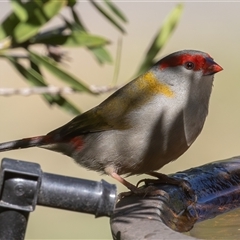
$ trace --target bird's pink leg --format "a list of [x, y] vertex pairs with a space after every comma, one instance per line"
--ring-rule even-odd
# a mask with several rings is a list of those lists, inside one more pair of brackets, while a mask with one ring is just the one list
[[169, 197], [167, 193], [165, 191], [154, 188], [156, 187], [150, 186], [149, 186], [145, 188], [139, 188], [136, 186], [127, 181], [114, 171], [114, 169], [110, 167], [109, 167], [105, 169], [105, 172], [113, 178], [125, 186], [131, 191], [129, 192], [124, 192], [119, 194], [119, 198], [120, 198], [134, 194], [137, 195], [144, 195], [142, 196], [150, 195], [154, 196], [155, 195], [160, 195], [168, 199]]
[[125, 186], [132, 192], [134, 193], [135, 192], [139, 189], [134, 185], [127, 181], [115, 172], [112, 172], [108, 174], [110, 175], [110, 176]]

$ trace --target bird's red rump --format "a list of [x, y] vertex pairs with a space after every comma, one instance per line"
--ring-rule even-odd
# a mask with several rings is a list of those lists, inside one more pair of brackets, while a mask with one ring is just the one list
[[83, 146], [83, 139], [80, 137], [73, 137], [75, 138], [71, 138], [70, 143], [75, 149], [76, 150], [81, 150]]
[[[162, 59], [162, 61], [160, 61], [160, 69], [162, 70], [169, 67], [174, 67], [178, 66], [183, 65], [188, 62], [190, 62], [194, 63], [194, 69], [192, 70], [197, 71], [203, 69], [206, 63], [206, 58], [201, 55], [195, 55], [185, 54], [181, 54], [183, 55], [172, 56]], [[209, 55], [207, 56], [210, 58], [211, 58]]]

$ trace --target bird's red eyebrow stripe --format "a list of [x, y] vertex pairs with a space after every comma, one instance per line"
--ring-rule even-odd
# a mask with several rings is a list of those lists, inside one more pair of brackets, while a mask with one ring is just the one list
[[[183, 64], [189, 61], [193, 62], [195, 66], [193, 70], [197, 71], [203, 68], [203, 67], [206, 63], [206, 60], [203, 56], [199, 55], [195, 55], [186, 54], [182, 55], [176, 56], [171, 56], [167, 58], [165, 58], [161, 61], [160, 62], [159, 68], [162, 70], [169, 67], [175, 67]], [[211, 58], [209, 55], [207, 56]]]

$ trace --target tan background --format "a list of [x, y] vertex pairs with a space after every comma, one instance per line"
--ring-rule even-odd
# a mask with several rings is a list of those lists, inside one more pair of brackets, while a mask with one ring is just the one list
[[[208, 52], [225, 70], [216, 75], [213, 92], [210, 104], [210, 111], [203, 132], [187, 153], [180, 157], [178, 161], [169, 164], [160, 171], [167, 173], [175, 172], [216, 160], [226, 158], [240, 154], [239, 144], [240, 136], [240, 82], [239, 78], [240, 72], [240, 3], [200, 3], [185, 3], [182, 17], [178, 27], [159, 57], [181, 49], [196, 49]], [[73, 117], [55, 107], [49, 108], [39, 96], [24, 97], [18, 96], [0, 98], [0, 142], [25, 137], [43, 134], [69, 121]], [[124, 37], [120, 75], [118, 83], [123, 83], [130, 79], [135, 72], [150, 41], [165, 17], [177, 3], [149, 2], [130, 1], [129, 3], [118, 1], [117, 5], [123, 10], [129, 20], [127, 27], [127, 35]], [[58, 239], [106, 239], [111, 238], [109, 227], [109, 219], [105, 218], [97, 219], [90, 215], [37, 207], [36, 211], [31, 215], [27, 232], [27, 239]], [[88, 171], [78, 166], [66, 156], [41, 149], [35, 148], [31, 149], [0, 153], [0, 159], [6, 157], [36, 162], [41, 164], [43, 171], [96, 180], [103, 178], [112, 183], [117, 183], [107, 176], [100, 176], [96, 173]], [[106, 85], [111, 83], [113, 72], [113, 66], [98, 66], [92, 56], [83, 49], [76, 50], [68, 49], [68, 54], [73, 60], [66, 65], [67, 69], [90, 84]], [[101, 17], [99, 17], [89, 4], [81, 1], [78, 8], [82, 18], [92, 32], [108, 37], [114, 43], [109, 48], [114, 57], [116, 50], [116, 43], [119, 33]], [[5, 61], [0, 60], [0, 87], [26, 87], [27, 85]], [[74, 95], [72, 98], [82, 110], [87, 110], [102, 101], [107, 95], [92, 97], [84, 95]], [[9, 3], [0, 1], [0, 17], [3, 18], [10, 9]], [[128, 178], [133, 183], [144, 176]], [[118, 184], [118, 191], [127, 190]], [[54, 78], [52, 83], [60, 85]], [[59, 22], [53, 21], [50, 26]], [[62, 14], [68, 15], [67, 11]]]

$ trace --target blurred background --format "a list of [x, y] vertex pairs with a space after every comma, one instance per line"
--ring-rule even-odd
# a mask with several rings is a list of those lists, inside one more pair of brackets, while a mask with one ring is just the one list
[[[169, 164], [160, 170], [164, 173], [171, 173], [183, 170], [217, 160], [228, 158], [240, 154], [239, 144], [240, 138], [240, 82], [239, 78], [240, 72], [240, 17], [239, 13], [240, 3], [212, 2], [184, 3], [183, 13], [178, 25], [168, 42], [157, 58], [182, 49], [194, 49], [204, 51], [210, 54], [218, 64], [225, 70], [216, 74], [210, 104], [210, 111], [202, 133], [189, 150], [176, 161]], [[152, 2], [128, 1], [113, 1], [124, 13], [129, 21], [126, 27], [127, 34], [123, 37], [122, 51], [118, 84], [123, 84], [130, 80], [136, 71], [150, 43], [169, 12], [175, 7], [177, 3], [156, 1]], [[71, 120], [73, 116], [56, 107], [50, 107], [42, 101], [40, 96], [33, 95], [28, 97], [19, 96], [1, 97], [0, 102], [0, 142], [32, 136], [45, 134], [51, 130], [58, 127]], [[38, 207], [30, 216], [26, 239], [111, 239], [110, 227], [108, 218], [95, 219], [90, 215]], [[80, 167], [68, 157], [46, 150], [33, 148], [24, 150], [0, 153], [0, 159], [5, 157], [35, 162], [39, 163], [45, 172], [90, 179], [98, 181], [102, 178], [109, 182], [117, 184], [118, 192], [127, 190], [108, 176], [101, 176], [97, 173], [89, 171]], [[64, 63], [63, 67], [89, 84], [104, 85], [111, 85], [114, 71], [114, 64], [101, 66], [95, 60], [84, 48], [65, 49], [70, 60]], [[112, 43], [107, 47], [113, 56], [116, 56], [117, 42], [120, 35], [118, 31], [96, 12], [87, 1], [80, 1], [76, 9], [92, 33], [104, 36]], [[28, 87], [28, 85], [8, 63], [0, 59], [0, 88], [9, 87], [15, 88]], [[85, 94], [75, 94], [70, 97], [83, 112], [95, 106], [105, 99], [109, 94], [104, 94], [96, 97]], [[9, 2], [0, 2], [0, 21], [12, 10]], [[128, 177], [129, 182], [135, 183], [146, 176]], [[47, 77], [52, 79], [52, 83], [58, 87], [62, 84], [46, 72]], [[52, 26], [58, 23], [59, 19], [55, 19], [47, 25]], [[63, 15], [68, 15], [68, 11], [63, 11]]]

